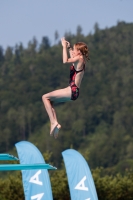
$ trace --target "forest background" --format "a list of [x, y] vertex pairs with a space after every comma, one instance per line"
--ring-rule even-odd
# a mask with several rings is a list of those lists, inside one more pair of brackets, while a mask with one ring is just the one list
[[[133, 23], [118, 22], [116, 26], [100, 30], [97, 22], [94, 27], [94, 34], [89, 33], [86, 37], [82, 33], [82, 27], [78, 25], [77, 30], [75, 35], [70, 32], [65, 32], [65, 37], [72, 44], [79, 41], [85, 42], [88, 46], [90, 50], [90, 60], [87, 64], [84, 77], [81, 85], [80, 94], [78, 100], [57, 105], [55, 107], [59, 121], [62, 127], [57, 140], [49, 136], [49, 119], [42, 102], [42, 95], [50, 91], [61, 88], [66, 87], [69, 81], [69, 64], [62, 64], [62, 47], [58, 37], [58, 31], [55, 35], [55, 45], [51, 46], [49, 38], [44, 36], [40, 45], [35, 37], [28, 43], [28, 47], [24, 48], [22, 43], [13, 47], [8, 47], [5, 51], [0, 46], [0, 139], [0, 153], [4, 152], [16, 154], [14, 144], [20, 141], [25, 140], [29, 141], [36, 145], [43, 154], [47, 162], [55, 166], [60, 170], [63, 168], [61, 152], [67, 149], [72, 148], [80, 152], [86, 159], [92, 171], [96, 171], [94, 177], [102, 171], [102, 175], [108, 179], [112, 175], [117, 177], [118, 172], [120, 177], [125, 174], [125, 171], [132, 171], [133, 165], [133, 96], [132, 90], [133, 86]], [[104, 199], [100, 196], [101, 190], [99, 189], [99, 198]], [[105, 200], [111, 199], [115, 200], [115, 198], [110, 197]], [[0, 175], [4, 177], [4, 172]], [[130, 177], [133, 177], [130, 172]], [[98, 190], [98, 183], [96, 185]]]

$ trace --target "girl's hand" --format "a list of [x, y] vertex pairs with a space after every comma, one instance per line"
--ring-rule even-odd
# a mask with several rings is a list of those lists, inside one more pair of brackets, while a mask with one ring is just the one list
[[62, 39], [61, 37], [61, 42], [63, 47], [67, 47], [67, 42], [64, 37]]
[[67, 49], [68, 48], [71, 46], [70, 43], [71, 42], [66, 41], [67, 45]]

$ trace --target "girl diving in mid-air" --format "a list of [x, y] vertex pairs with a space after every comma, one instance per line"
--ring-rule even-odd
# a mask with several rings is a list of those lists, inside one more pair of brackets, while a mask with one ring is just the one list
[[[73, 101], [77, 99], [79, 95], [79, 90], [80, 86], [85, 70], [85, 65], [87, 60], [89, 60], [89, 52], [88, 48], [86, 44], [82, 42], [79, 42], [73, 45], [73, 48], [71, 47], [69, 42], [64, 39], [66, 38], [62, 38], [61, 41], [63, 49], [63, 63], [72, 63], [71, 67], [70, 68], [70, 75], [69, 86], [65, 88], [56, 90], [43, 95], [42, 98], [44, 105], [49, 117], [51, 125], [50, 128], [50, 133], [51, 137], [53, 134], [56, 139], [58, 137], [58, 133], [61, 127], [61, 126], [58, 122], [55, 110], [53, 106], [54, 103], [58, 103], [62, 102]], [[70, 57], [69, 59], [68, 57], [67, 50], [69, 51]]]

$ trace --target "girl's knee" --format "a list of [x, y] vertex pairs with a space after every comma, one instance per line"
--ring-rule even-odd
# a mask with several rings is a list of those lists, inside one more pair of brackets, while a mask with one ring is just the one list
[[44, 94], [42, 97], [42, 101], [49, 100], [50, 100], [47, 95], [48, 94]]
[[46, 99], [46, 95], [44, 94], [42, 97], [42, 101], [44, 101]]

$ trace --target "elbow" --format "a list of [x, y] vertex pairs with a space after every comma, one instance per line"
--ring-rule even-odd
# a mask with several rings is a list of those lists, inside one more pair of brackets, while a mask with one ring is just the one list
[[69, 60], [65, 59], [63, 60], [63, 64], [67, 63], [67, 61]]
[[63, 61], [63, 64], [67, 63], [67, 61]]

